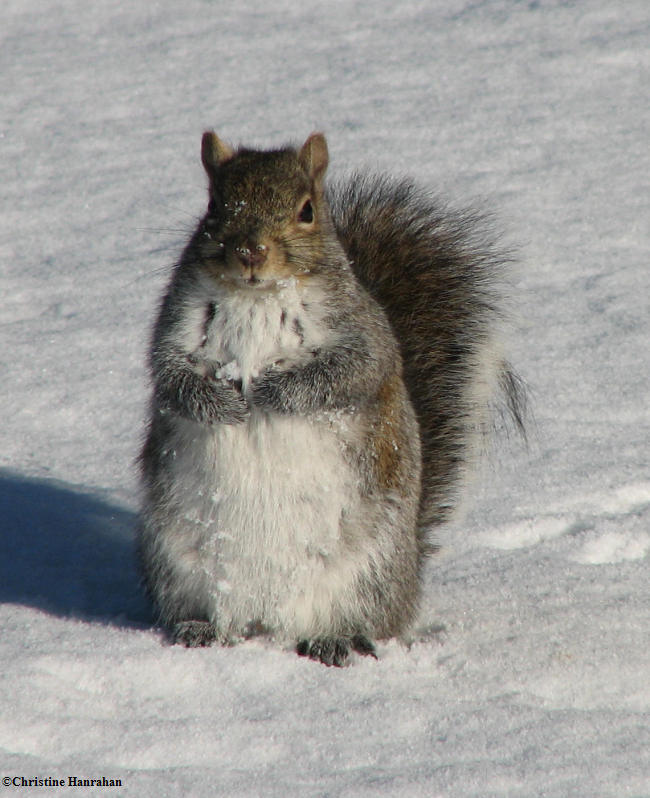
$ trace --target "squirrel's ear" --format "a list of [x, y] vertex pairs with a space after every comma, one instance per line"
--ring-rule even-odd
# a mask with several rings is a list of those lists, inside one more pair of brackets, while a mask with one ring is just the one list
[[299, 161], [315, 182], [320, 181], [324, 175], [327, 168], [329, 159], [327, 143], [325, 137], [322, 133], [313, 133], [306, 141], [298, 153], [298, 157]]
[[217, 167], [221, 165], [226, 161], [233, 157], [234, 152], [230, 146], [224, 142], [212, 131], [206, 131], [202, 136], [201, 154], [202, 162], [205, 169], [209, 174]]

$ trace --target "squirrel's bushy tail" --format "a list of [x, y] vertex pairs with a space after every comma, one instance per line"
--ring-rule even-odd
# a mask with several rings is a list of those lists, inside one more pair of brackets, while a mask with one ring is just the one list
[[497, 397], [523, 431], [524, 394], [521, 383], [499, 352], [498, 330], [503, 316], [502, 272], [510, 258], [499, 251], [489, 239], [485, 218], [477, 214], [451, 211], [406, 181], [397, 182], [379, 177], [356, 176], [329, 190], [328, 196], [337, 233], [360, 282], [384, 308], [402, 350], [405, 382], [420, 423], [423, 469], [419, 527], [422, 535], [433, 525], [448, 519], [458, 502], [458, 494], [464, 476], [489, 426]]

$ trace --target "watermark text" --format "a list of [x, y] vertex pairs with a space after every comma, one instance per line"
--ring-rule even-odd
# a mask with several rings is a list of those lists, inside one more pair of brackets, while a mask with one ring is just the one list
[[92, 778], [88, 778], [75, 776], [39, 777], [27, 777], [21, 775], [17, 776], [6, 776], [2, 777], [2, 784], [6, 787], [24, 788], [29, 787], [46, 788], [69, 787], [120, 787], [124, 786], [122, 780], [118, 778], [108, 778], [104, 776]]

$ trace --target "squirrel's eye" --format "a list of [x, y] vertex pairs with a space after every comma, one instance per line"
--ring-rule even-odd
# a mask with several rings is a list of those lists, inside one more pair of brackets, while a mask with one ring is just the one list
[[307, 199], [301, 208], [298, 215], [298, 221], [302, 223], [312, 223], [314, 218], [313, 207], [310, 199]]

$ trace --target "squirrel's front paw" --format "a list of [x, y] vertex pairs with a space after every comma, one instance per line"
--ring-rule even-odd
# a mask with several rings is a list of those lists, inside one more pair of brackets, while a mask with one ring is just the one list
[[250, 396], [251, 403], [255, 406], [263, 410], [284, 413], [290, 412], [291, 408], [287, 388], [287, 373], [270, 370], [264, 373], [254, 380], [251, 387]]
[[250, 415], [250, 409], [246, 400], [241, 393], [241, 382], [237, 383], [228, 382], [219, 384], [218, 387], [220, 418], [214, 419], [221, 423], [241, 423], [247, 420]]
[[247, 420], [250, 414], [250, 409], [245, 399], [234, 384], [221, 380], [216, 380], [209, 378], [203, 378], [193, 391], [188, 393], [181, 405], [181, 413], [200, 423], [213, 424], [234, 424], [241, 423]]

